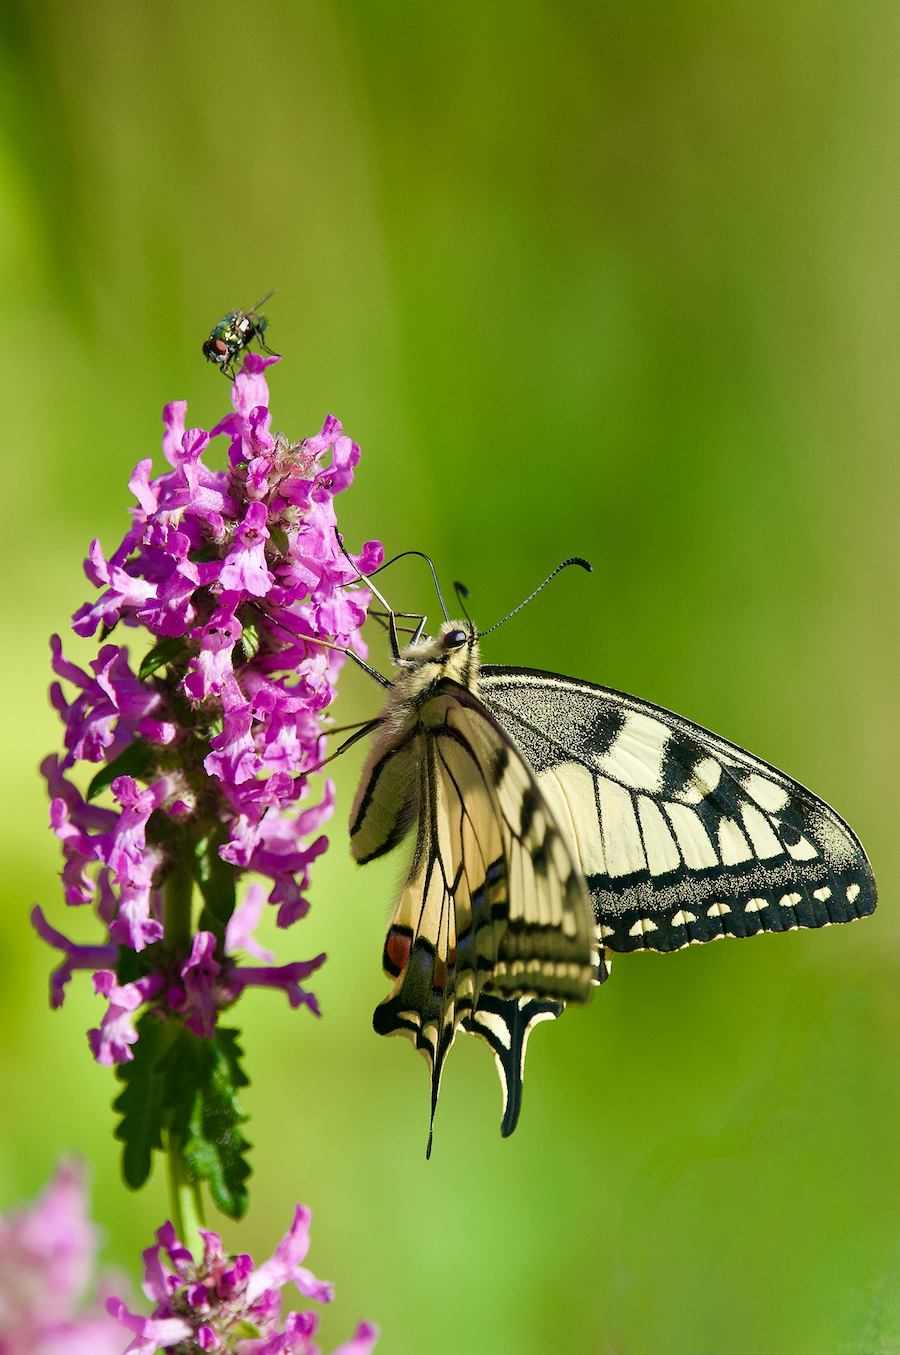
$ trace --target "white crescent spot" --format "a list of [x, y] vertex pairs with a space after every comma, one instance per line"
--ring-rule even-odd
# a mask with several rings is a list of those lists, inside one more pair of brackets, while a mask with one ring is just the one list
[[500, 1044], [507, 1049], [511, 1049], [511, 1039], [508, 1026], [497, 1013], [478, 1010], [474, 1018], [475, 1024], [491, 1031]]

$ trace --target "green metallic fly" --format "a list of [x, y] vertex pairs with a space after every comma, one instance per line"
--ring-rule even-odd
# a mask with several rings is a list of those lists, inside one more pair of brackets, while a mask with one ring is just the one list
[[266, 353], [271, 353], [263, 338], [269, 324], [266, 317], [258, 312], [258, 308], [276, 292], [277, 288], [268, 293], [246, 312], [236, 309], [228, 313], [217, 323], [208, 339], [203, 343], [202, 350], [207, 359], [217, 365], [229, 379], [234, 380], [234, 366], [241, 352], [255, 339]]

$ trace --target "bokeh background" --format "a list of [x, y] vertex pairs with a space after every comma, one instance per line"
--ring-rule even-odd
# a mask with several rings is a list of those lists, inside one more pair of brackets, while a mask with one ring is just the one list
[[[87, 940], [98, 924], [63, 907], [37, 763], [60, 739], [47, 704], [48, 637], [91, 592], [80, 569], [89, 538], [121, 539], [133, 464], [158, 450], [163, 402], [187, 397], [190, 422], [208, 427], [228, 406], [228, 387], [199, 351], [217, 317], [279, 286], [266, 311], [282, 362], [271, 374], [276, 426], [299, 439], [333, 411], [364, 448], [357, 481], [340, 506], [348, 539], [430, 551], [445, 580], [465, 579], [482, 625], [511, 608], [566, 554], [591, 557], [593, 578], [571, 570], [487, 643], [487, 657], [582, 675], [663, 703], [738, 741], [815, 788], [850, 820], [868, 847], [882, 888], [879, 914], [857, 926], [621, 959], [591, 1006], [534, 1035], [519, 1131], [501, 1142], [498, 1084], [488, 1051], [461, 1036], [446, 1068], [432, 1161], [426, 1163], [427, 1071], [406, 1043], [376, 1038], [369, 1017], [385, 991], [379, 952], [399, 865], [351, 869], [342, 833], [362, 755], [342, 760], [332, 850], [316, 867], [311, 918], [277, 941], [284, 960], [327, 950], [320, 1023], [263, 992], [242, 1001], [255, 1172], [248, 1218], [223, 1228], [230, 1247], [267, 1256], [300, 1198], [315, 1210], [310, 1265], [339, 1289], [322, 1327], [327, 1350], [364, 1314], [383, 1324], [383, 1355], [672, 1355], [677, 1352], [894, 1352], [900, 1348], [900, 961], [897, 942], [898, 432], [900, 428], [900, 9], [888, 0], [323, 0], [6, 1], [0, 9], [0, 311], [3, 335], [2, 945], [0, 957], [0, 1209], [34, 1194], [61, 1153], [76, 1147], [94, 1163], [94, 1211], [106, 1230], [105, 1260], [132, 1271], [167, 1209], [160, 1174], [137, 1196], [120, 1186], [108, 1071], [92, 1064], [83, 1033], [102, 1009], [81, 974], [62, 1013], [46, 1009], [47, 952], [26, 923], [35, 899], [61, 927]], [[395, 607], [436, 609], [421, 567], [406, 562], [384, 578]], [[356, 670], [346, 674], [340, 713], [347, 721], [375, 711], [379, 695]]]

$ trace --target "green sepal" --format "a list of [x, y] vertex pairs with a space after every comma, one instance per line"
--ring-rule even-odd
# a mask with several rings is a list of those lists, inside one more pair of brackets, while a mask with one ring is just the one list
[[122, 1116], [114, 1136], [123, 1142], [122, 1171], [126, 1185], [135, 1190], [143, 1186], [150, 1175], [154, 1150], [162, 1152], [167, 1135], [178, 1142], [195, 1178], [206, 1180], [217, 1206], [232, 1218], [241, 1218], [247, 1207], [246, 1179], [252, 1170], [243, 1155], [250, 1146], [238, 1128], [247, 1119], [238, 1102], [237, 1089], [249, 1084], [239, 1062], [242, 1051], [236, 1041], [239, 1031], [221, 1028], [213, 1041], [197, 1038], [176, 1019], [161, 1020], [148, 1012], [140, 1019], [133, 1061], [117, 1067], [116, 1077], [127, 1085], [114, 1102], [114, 1109]]
[[277, 528], [269, 528], [269, 539], [282, 555], [286, 557], [289, 551], [289, 543], [287, 534], [283, 529]]
[[260, 636], [259, 629], [253, 622], [243, 627], [241, 638], [234, 646], [232, 650], [232, 662], [234, 666], [253, 659], [259, 650], [260, 642]]
[[105, 766], [94, 776], [87, 790], [86, 798], [89, 802], [110, 785], [115, 778], [121, 775], [129, 775], [140, 779], [148, 769], [153, 758], [153, 748], [138, 737], [112, 762]]
[[213, 543], [209, 543], [190, 552], [189, 558], [192, 563], [204, 563], [211, 562], [220, 558], [219, 548]]
[[140, 664], [138, 676], [141, 681], [146, 681], [160, 668], [168, 664], [186, 652], [186, 647], [184, 637], [171, 637], [160, 642], [151, 649], [144, 657]]
[[203, 1042], [210, 1055], [204, 1096], [196, 1098], [190, 1123], [189, 1135], [184, 1143], [185, 1158], [197, 1176], [207, 1181], [212, 1196], [219, 1209], [232, 1218], [242, 1218], [247, 1206], [247, 1189], [245, 1183], [252, 1170], [243, 1155], [250, 1146], [238, 1127], [248, 1119], [238, 1103], [237, 1089], [249, 1083], [239, 1063], [242, 1051], [237, 1042], [238, 1030], [219, 1028], [214, 1042]]
[[212, 930], [220, 947], [224, 947], [225, 929], [235, 907], [235, 867], [221, 859], [218, 848], [229, 841], [227, 825], [217, 824], [215, 830], [195, 844], [192, 872], [203, 897], [204, 903], [197, 930]]

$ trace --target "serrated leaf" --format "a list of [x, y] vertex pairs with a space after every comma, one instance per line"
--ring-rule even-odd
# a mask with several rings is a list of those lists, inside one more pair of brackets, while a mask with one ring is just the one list
[[239, 1063], [242, 1051], [237, 1043], [238, 1030], [220, 1029], [212, 1042], [195, 1036], [175, 1019], [163, 1021], [147, 1013], [137, 1024], [139, 1039], [134, 1048], [135, 1060], [118, 1068], [116, 1076], [127, 1085], [113, 1104], [122, 1117], [114, 1135], [123, 1143], [122, 1173], [128, 1187], [138, 1190], [150, 1176], [154, 1149], [162, 1152], [167, 1135], [177, 1141], [193, 1174], [207, 1183], [218, 1207], [233, 1218], [242, 1217], [247, 1205], [246, 1179], [252, 1170], [243, 1155], [250, 1146], [238, 1128], [248, 1118], [238, 1104], [237, 1090], [249, 1083]]
[[153, 748], [138, 737], [115, 759], [96, 774], [88, 787], [86, 798], [89, 802], [110, 785], [115, 778], [121, 775], [129, 775], [138, 779], [146, 772], [152, 760]]
[[139, 680], [145, 681], [160, 668], [164, 666], [186, 652], [186, 645], [183, 637], [171, 637], [160, 642], [151, 649], [144, 657], [139, 668]]
[[232, 1029], [218, 1029], [215, 1041], [206, 1043], [210, 1054], [208, 1074], [202, 1094], [196, 1098], [188, 1135], [184, 1143], [185, 1157], [196, 1175], [207, 1181], [213, 1198], [220, 1210], [234, 1218], [242, 1218], [247, 1206], [247, 1192], [245, 1181], [252, 1170], [243, 1155], [250, 1146], [238, 1127], [248, 1119], [238, 1103], [237, 1089], [249, 1083], [239, 1063], [242, 1051], [236, 1042], [239, 1031]]
[[151, 1171], [153, 1149], [162, 1150], [162, 1132], [165, 1127], [165, 1083], [157, 1068], [161, 1052], [161, 1043], [168, 1043], [168, 1033], [162, 1023], [146, 1013], [137, 1023], [138, 1043], [133, 1047], [134, 1057], [131, 1062], [119, 1065], [116, 1070], [117, 1079], [127, 1085], [113, 1103], [113, 1109], [123, 1117], [115, 1130], [115, 1137], [124, 1143], [122, 1159], [122, 1175], [130, 1189], [138, 1189], [145, 1183]]

